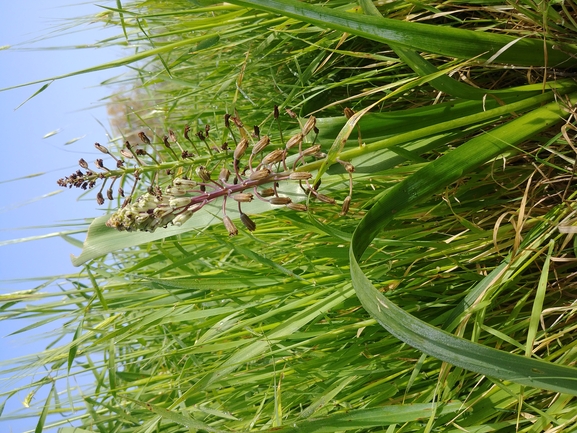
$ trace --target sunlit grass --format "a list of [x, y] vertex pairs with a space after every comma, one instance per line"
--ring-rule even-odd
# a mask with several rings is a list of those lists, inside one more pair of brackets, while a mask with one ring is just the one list
[[[107, 146], [117, 150], [143, 130], [158, 144], [170, 128], [182, 138], [184, 124], [196, 131], [209, 124], [218, 140], [232, 139], [224, 127], [223, 114], [237, 111], [248, 129], [256, 125], [280, 148], [299, 124], [282, 111], [286, 107], [303, 117], [314, 113], [325, 158], [300, 167], [322, 178], [320, 190], [343, 202], [348, 192], [348, 176], [338, 158], [354, 164], [352, 203], [347, 216], [339, 215], [340, 207], [311, 201], [308, 212], [245, 207], [258, 228], [230, 238], [212, 209], [182, 227], [146, 233], [118, 233], [104, 227], [105, 217], [94, 221], [78, 263], [84, 265], [78, 276], [59, 277], [62, 291], [5, 295], [0, 315], [7, 319], [29, 318], [39, 324], [63, 323], [53, 341], [42, 354], [13, 361], [2, 369], [16, 376], [34, 374], [42, 366], [47, 374], [28, 389], [44, 389], [45, 400], [30, 398], [33, 413], [60, 413], [86, 431], [308, 431], [571, 431], [576, 421], [577, 379], [542, 377], [541, 367], [556, 374], [574, 374], [575, 250], [571, 229], [574, 219], [574, 110], [576, 85], [564, 68], [575, 64], [575, 47], [567, 45], [549, 59], [566, 59], [555, 70], [510, 68], [468, 57], [470, 46], [458, 57], [458, 39], [441, 41], [431, 54], [415, 55], [424, 33], [418, 33], [411, 46], [385, 45], [381, 36], [368, 39], [339, 31], [331, 20], [343, 13], [383, 14], [398, 21], [434, 23], [440, 35], [449, 27], [505, 37], [546, 34], [551, 45], [570, 43], [574, 30], [570, 4], [544, 9], [529, 2], [483, 6], [468, 3], [420, 5], [398, 1], [384, 5], [330, 1], [323, 9], [305, 8], [285, 19], [270, 8], [291, 8], [291, 2], [234, 1], [257, 6], [253, 11], [232, 4], [196, 6], [191, 2], [123, 3], [99, 16], [119, 28], [119, 37], [100, 44], [133, 46], [135, 55], [90, 70], [130, 64], [135, 74], [120, 78], [110, 106], [115, 136]], [[406, 334], [422, 322], [499, 352], [494, 359], [474, 359], [474, 353], [441, 353], [445, 341], [438, 340], [439, 353], [422, 336]], [[536, 58], [527, 48], [537, 37], [510, 46], [505, 54], [522, 66]], [[361, 284], [361, 271], [387, 299], [371, 308], [371, 291]], [[209, 165], [228, 157], [206, 151], [191, 163]], [[386, 323], [395, 304], [403, 309], [402, 323]], [[281, 108], [281, 136], [272, 112], [275, 105]], [[162, 161], [179, 159], [157, 145]], [[320, 24], [311, 14], [335, 10]], [[50, 420], [65, 433], [74, 431], [66, 422]], [[144, 193], [147, 183], [141, 182], [136, 194]], [[122, 202], [116, 197], [108, 203], [113, 208]]]

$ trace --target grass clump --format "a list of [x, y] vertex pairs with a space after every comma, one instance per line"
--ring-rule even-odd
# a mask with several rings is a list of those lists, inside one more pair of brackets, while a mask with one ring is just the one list
[[[44, 293], [40, 304], [12, 301], [2, 313], [10, 317], [40, 316], [45, 321], [65, 319], [62, 333], [72, 336], [70, 344], [52, 344], [37, 361], [15, 359], [12, 369], [49, 364], [47, 377], [35, 385], [52, 388], [40, 412], [72, 412], [68, 420], [86, 431], [492, 431], [571, 431], [575, 423], [574, 278], [574, 110], [577, 86], [571, 74], [576, 63], [571, 5], [443, 3], [422, 5], [412, 3], [253, 1], [234, 1], [230, 4], [135, 2], [109, 9], [106, 16], [123, 30], [121, 37], [102, 43], [134, 44], [136, 54], [103, 67], [130, 64], [135, 73], [112, 98], [118, 137], [107, 144], [95, 170], [60, 182], [88, 188], [91, 182], [104, 182], [95, 199], [121, 209], [93, 221], [81, 254], [73, 260], [84, 268], [58, 296]], [[271, 212], [272, 198], [252, 204], [249, 218], [233, 194], [263, 194], [252, 175], [273, 191], [271, 197], [299, 197]], [[279, 159], [269, 165], [250, 153], [266, 135]], [[177, 206], [165, 197], [184, 185], [185, 205]], [[65, 380], [86, 384], [69, 390], [66, 401], [58, 396]], [[105, 179], [131, 193], [108, 193]], [[226, 170], [236, 182], [209, 174]], [[285, 180], [292, 181], [287, 193], [278, 194]], [[121, 104], [136, 97], [132, 110]], [[188, 218], [171, 226], [183, 211]], [[233, 225], [238, 217], [246, 228]]]

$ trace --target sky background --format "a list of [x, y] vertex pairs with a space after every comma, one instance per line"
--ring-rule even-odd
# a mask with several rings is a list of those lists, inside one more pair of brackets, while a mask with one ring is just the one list
[[[43, 86], [38, 84], [0, 92], [0, 124], [2, 128], [0, 173], [0, 294], [29, 289], [39, 284], [33, 278], [77, 272], [70, 262], [70, 253], [79, 254], [80, 250], [58, 237], [14, 244], [11, 240], [49, 234], [59, 230], [55, 225], [67, 224], [103, 214], [94, 201], [77, 201], [80, 190], [62, 190], [55, 181], [75, 171], [80, 157], [92, 162], [98, 155], [93, 142], [107, 143], [105, 127], [109, 127], [105, 104], [107, 98], [115, 89], [99, 84], [112, 77], [124, 73], [127, 69], [116, 69], [82, 75], [53, 82], [46, 90], [20, 106]], [[72, 0], [34, 0], [0, 1], [0, 89], [80, 70], [116, 59], [128, 54], [119, 48], [103, 49], [74, 49], [74, 45], [89, 44], [119, 33], [119, 28], [102, 29], [102, 24], [94, 23], [72, 28], [77, 18], [98, 13], [103, 10], [92, 3]], [[11, 358], [43, 350], [47, 342], [29, 336], [50, 331], [50, 327], [26, 334], [9, 337], [10, 333], [29, 323], [0, 321], [0, 364]], [[37, 419], [26, 419], [15, 421], [0, 421], [0, 432], [16, 432], [34, 429]], [[23, 391], [10, 399], [4, 414], [19, 408], [26, 395]], [[13, 389], [18, 383], [0, 376], [0, 390]], [[103, 0], [97, 4], [115, 6], [115, 2]], [[23, 383], [29, 383], [35, 378], [26, 378]], [[28, 177], [37, 173], [46, 173], [38, 176]]]

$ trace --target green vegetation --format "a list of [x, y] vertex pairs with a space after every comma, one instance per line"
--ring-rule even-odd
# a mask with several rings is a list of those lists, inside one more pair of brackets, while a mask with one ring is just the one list
[[[37, 357], [17, 360], [6, 371], [47, 368], [46, 377], [30, 385], [30, 396], [43, 387], [51, 391], [36, 408], [41, 432], [48, 414], [66, 413], [60, 432], [286, 432], [573, 431], [577, 418], [577, 383], [575, 327], [575, 135], [577, 6], [572, 2], [411, 2], [252, 0], [215, 4], [208, 1], [146, 1], [122, 3], [98, 16], [105, 24], [119, 26], [120, 37], [100, 43], [135, 46], [134, 55], [94, 69], [131, 65], [135, 73], [111, 99], [110, 110], [119, 137], [102, 147], [103, 161], [59, 182], [63, 185], [94, 186], [88, 193], [120, 214], [97, 217], [89, 229], [82, 254], [72, 260], [83, 269], [58, 296], [37, 291], [5, 297], [1, 317], [35, 317], [41, 324], [61, 319], [71, 343], [55, 342]], [[232, 206], [232, 193], [252, 193], [251, 174], [272, 149], [281, 149], [279, 163], [269, 165], [261, 187], [279, 186], [272, 196], [291, 197], [291, 205], [275, 209], [263, 199]], [[248, 156], [263, 136], [271, 137], [266, 152]], [[180, 195], [196, 200], [193, 208], [174, 204]], [[215, 181], [224, 167], [237, 182]], [[186, 222], [176, 214], [189, 211]]]

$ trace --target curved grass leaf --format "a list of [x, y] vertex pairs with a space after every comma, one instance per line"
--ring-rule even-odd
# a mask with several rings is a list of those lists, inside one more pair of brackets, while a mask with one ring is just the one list
[[498, 55], [496, 62], [521, 66], [547, 66], [562, 65], [569, 68], [577, 64], [577, 58], [555, 49], [553, 43], [535, 39], [524, 39], [492, 33], [472, 31], [450, 27], [402, 21], [348, 12], [312, 5], [294, 0], [231, 0], [231, 3], [279, 14], [321, 27], [338, 30], [383, 43], [397, 45], [404, 48], [468, 60], [476, 58], [480, 61], [487, 61]]
[[357, 295], [365, 308], [381, 325], [398, 338], [427, 354], [462, 368], [495, 378], [535, 387], [577, 395], [577, 369], [504, 352], [457, 337], [416, 318], [392, 302], [377, 290], [362, 271], [358, 261], [372, 240], [396, 215], [422, 199], [426, 198], [502, 153], [511, 151], [515, 145], [558, 122], [566, 113], [556, 102], [552, 102], [472, 140], [426, 166], [391, 189], [378, 200], [359, 224], [353, 235], [349, 253], [352, 279]]

